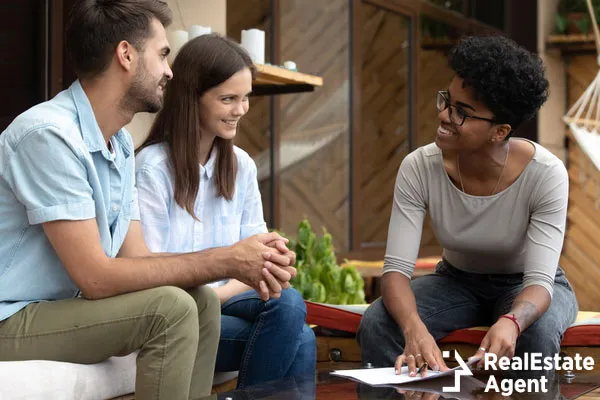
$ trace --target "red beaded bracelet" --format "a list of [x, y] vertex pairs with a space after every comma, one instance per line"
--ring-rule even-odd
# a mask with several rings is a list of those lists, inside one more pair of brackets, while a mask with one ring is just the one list
[[505, 318], [511, 320], [516, 325], [518, 332], [518, 338], [521, 334], [521, 328], [519, 323], [514, 314], [510, 314], [506, 315], [502, 315], [498, 318]]

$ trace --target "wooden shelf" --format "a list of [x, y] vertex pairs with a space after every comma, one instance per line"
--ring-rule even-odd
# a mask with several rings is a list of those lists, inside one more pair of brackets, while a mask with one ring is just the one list
[[253, 95], [257, 96], [264, 95], [268, 95], [294, 93], [314, 91], [314, 88], [323, 85], [323, 78], [316, 76], [302, 73], [271, 65], [256, 64], [257, 72], [256, 77], [253, 83]]
[[567, 35], [561, 34], [554, 34], [549, 36], [546, 42], [548, 48], [555, 48], [560, 50], [564, 53], [574, 53], [578, 52], [585, 53], [596, 52], [594, 34], [571, 34]]

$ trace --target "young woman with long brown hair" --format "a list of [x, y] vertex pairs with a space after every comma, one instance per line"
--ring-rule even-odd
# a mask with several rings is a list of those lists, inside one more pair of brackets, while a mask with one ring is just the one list
[[[248, 154], [233, 144], [239, 122], [247, 112], [255, 67], [245, 50], [234, 41], [212, 33], [195, 38], [182, 47], [172, 66], [173, 78], [167, 85], [163, 109], [159, 112], [147, 139], [136, 157], [136, 176], [142, 225], [145, 239], [150, 249], [155, 252], [183, 252], [230, 245], [253, 234], [267, 232], [258, 185], [256, 164]], [[314, 333], [305, 325], [306, 309], [301, 295], [292, 288], [282, 290], [280, 298], [263, 301], [257, 293], [242, 282], [227, 279], [211, 284], [222, 302], [221, 333], [216, 365], [216, 372], [239, 370], [238, 384], [240, 388], [268, 380], [314, 373], [316, 366], [316, 349]]]

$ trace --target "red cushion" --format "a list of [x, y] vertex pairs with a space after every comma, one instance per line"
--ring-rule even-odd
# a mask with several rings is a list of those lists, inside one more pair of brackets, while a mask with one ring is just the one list
[[[565, 333], [561, 345], [564, 346], [600, 346], [600, 323], [598, 324], [570, 326]], [[440, 343], [464, 343], [468, 344], [479, 345], [483, 339], [488, 329], [474, 328], [470, 329], [461, 329], [453, 332], [444, 338], [440, 340]]]
[[339, 330], [352, 333], [356, 333], [362, 317], [362, 314], [341, 309], [335, 308], [329, 305], [307, 301], [305, 301], [307, 309], [306, 323], [316, 325], [327, 328]]
[[[307, 323], [321, 326], [326, 328], [339, 330], [352, 333], [356, 333], [362, 317], [361, 311], [350, 311], [346, 309], [340, 309], [335, 306], [311, 302], [307, 301]], [[576, 323], [566, 330], [561, 346], [600, 346], [600, 314], [585, 312], [580, 312]], [[442, 343], [464, 343], [476, 345], [480, 344], [487, 331], [486, 327], [479, 327], [475, 328], [461, 329], [451, 333], [440, 341]]]

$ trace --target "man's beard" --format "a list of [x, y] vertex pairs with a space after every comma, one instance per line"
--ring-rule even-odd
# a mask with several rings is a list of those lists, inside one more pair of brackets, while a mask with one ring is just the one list
[[154, 86], [148, 85], [149, 76], [143, 63], [143, 61], [140, 62], [136, 75], [121, 102], [121, 107], [134, 113], [142, 112], [155, 113], [159, 111], [163, 103], [163, 96], [157, 94], [158, 87], [160, 84], [164, 88], [166, 84], [166, 78], [164, 78]]
[[159, 111], [162, 106], [162, 97], [155, 94], [150, 93], [147, 89], [140, 85], [131, 84], [132, 85], [127, 92], [124, 99], [124, 104], [128, 105], [129, 107], [134, 113], [141, 112], [155, 113]]

